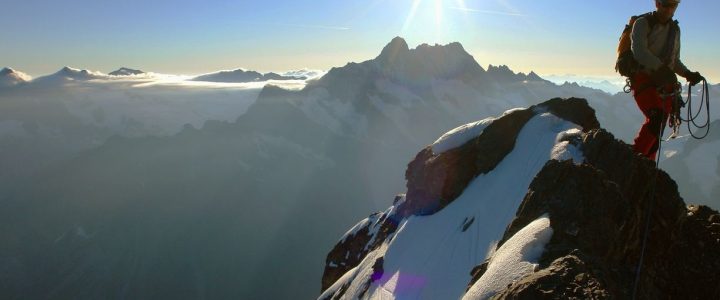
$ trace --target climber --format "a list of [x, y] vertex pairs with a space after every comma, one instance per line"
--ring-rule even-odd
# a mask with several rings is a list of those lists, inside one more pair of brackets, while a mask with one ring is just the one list
[[639, 69], [630, 76], [630, 87], [633, 92], [633, 96], [640, 110], [645, 115], [645, 120], [635, 138], [633, 147], [635, 151], [651, 159], [655, 160], [665, 122], [673, 109], [673, 105], [677, 105], [676, 100], [680, 95], [681, 86], [677, 78], [676, 74], [685, 78], [691, 86], [696, 84], [705, 79], [700, 73], [691, 71], [680, 61], [680, 31], [677, 21], [671, 20], [681, 0], [655, 0], [656, 11], [638, 17], [632, 25], [632, 30], [630, 35], [632, 55], [639, 65]]

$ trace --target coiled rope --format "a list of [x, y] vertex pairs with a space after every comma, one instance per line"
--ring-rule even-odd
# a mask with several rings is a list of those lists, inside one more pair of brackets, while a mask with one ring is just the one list
[[[709, 91], [707, 82], [703, 77], [702, 81], [702, 85], [700, 101], [697, 112], [694, 115], [692, 112], [692, 95], [691, 90], [692, 86], [688, 86], [688, 92], [687, 101], [683, 102], [683, 106], [687, 106], [687, 119], [680, 118], [682, 121], [687, 123], [688, 130], [692, 137], [696, 139], [701, 139], [705, 138], [708, 134], [710, 129], [710, 109], [709, 105], [710, 101]], [[706, 120], [704, 124], [700, 125], [696, 122], [697, 117], [699, 116], [703, 108], [703, 104], [705, 104], [706, 116]], [[701, 136], [697, 136], [692, 132], [691, 124], [698, 130], [706, 128], [705, 133]]]

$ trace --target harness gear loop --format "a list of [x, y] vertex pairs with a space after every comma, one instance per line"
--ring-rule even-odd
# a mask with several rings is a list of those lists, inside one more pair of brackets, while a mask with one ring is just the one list
[[658, 94], [662, 97], [663, 101], [671, 101], [671, 110], [668, 116], [668, 126], [672, 129], [672, 133], [666, 141], [672, 139], [676, 138], [678, 136], [680, 127], [682, 123], [682, 119], [680, 115], [680, 108], [685, 106], [682, 100], [682, 85], [677, 81], [674, 88], [672, 92], [663, 92], [664, 89], [658, 88]]
[[623, 88], [623, 92], [626, 93], [630, 93], [632, 89], [631, 79], [628, 76], [625, 80], [626, 83], [624, 87]]

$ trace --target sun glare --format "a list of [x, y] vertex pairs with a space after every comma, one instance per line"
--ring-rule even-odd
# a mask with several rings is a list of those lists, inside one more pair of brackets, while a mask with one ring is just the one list
[[443, 4], [443, 0], [434, 0], [435, 7], [434, 11], [435, 17], [435, 24], [436, 26], [440, 26], [442, 23], [442, 18]]
[[407, 30], [410, 25], [412, 22], [417, 12], [418, 8], [422, 1], [423, 0], [413, 0], [413, 2], [407, 17], [403, 26], [403, 31]]
[[[458, 8], [465, 11], [467, 8], [464, 0], [453, 0], [454, 3], [449, 6], [446, 5], [447, 0], [413, 0], [403, 26], [403, 32], [413, 27], [424, 26], [419, 24], [433, 24], [435, 28], [442, 27], [446, 16], [444, 14], [445, 8]], [[413, 26], [413, 24], [416, 19], [420, 19], [417, 26]], [[419, 28], [415, 28], [417, 31]], [[431, 18], [434, 20], [429, 20]]]

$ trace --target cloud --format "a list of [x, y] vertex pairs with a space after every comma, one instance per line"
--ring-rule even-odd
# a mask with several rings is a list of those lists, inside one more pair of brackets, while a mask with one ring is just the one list
[[326, 74], [326, 71], [320, 70], [316, 70], [304, 68], [305, 69], [287, 71], [279, 73], [282, 74], [280, 75], [286, 76], [305, 77], [309, 79], [312, 79], [320, 77]]
[[[187, 122], [197, 128], [202, 127], [205, 121], [215, 120], [232, 122], [253, 103], [264, 86], [269, 84], [290, 90], [299, 90], [305, 87], [306, 80], [272, 80], [243, 83], [227, 83], [191, 81], [195, 76], [152, 73], [123, 76], [110, 76], [97, 72], [68, 68], [26, 83], [14, 89], [12, 94], [4, 94], [5, 99], [0, 104], [0, 121], [13, 120], [21, 123], [0, 123], [0, 138], [4, 135], [17, 131], [16, 124], [42, 124], [50, 122], [44, 116], [57, 114], [53, 105], [60, 105], [66, 113], [80, 121], [80, 123], [125, 136], [156, 136], [171, 135], [179, 132]], [[314, 72], [310, 70], [293, 71], [293, 73]], [[8, 88], [0, 85], [0, 92]], [[15, 111], [27, 112], [26, 116]]]

